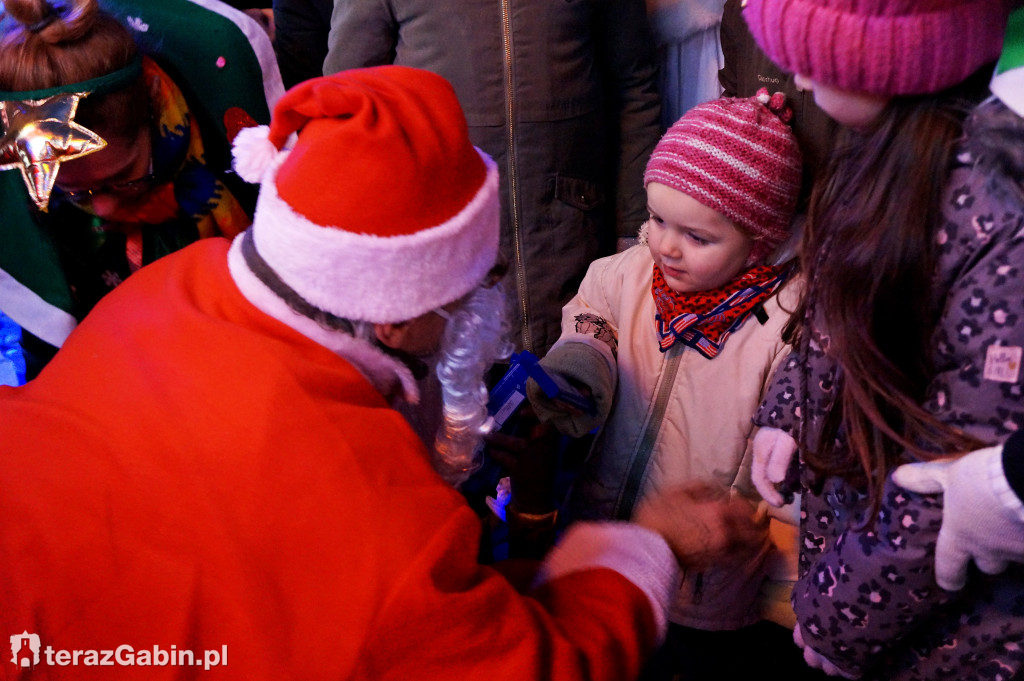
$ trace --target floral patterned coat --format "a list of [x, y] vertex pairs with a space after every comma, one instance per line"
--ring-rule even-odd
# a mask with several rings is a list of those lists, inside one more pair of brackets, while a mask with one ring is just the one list
[[[1008, 679], [1024, 673], [1024, 566], [1016, 565], [995, 578], [973, 571], [964, 590], [946, 593], [935, 584], [933, 555], [942, 514], [942, 497], [913, 494], [887, 482], [877, 523], [866, 529], [861, 527], [867, 494], [836, 477], [815, 483], [811, 471], [803, 469], [800, 480], [802, 493], [800, 579], [793, 593], [794, 606], [806, 643], [848, 673], [879, 679]], [[1024, 179], [1024, 121], [1011, 115], [999, 101], [980, 106], [968, 123], [968, 135], [946, 185], [941, 224], [935, 230], [939, 256], [932, 302], [941, 313], [932, 337], [935, 372], [927, 393], [926, 407], [940, 418], [990, 443], [1001, 442], [1024, 425], [1020, 358], [1024, 343]], [[828, 336], [816, 327], [806, 347], [795, 349], [776, 376], [755, 419], [759, 425], [781, 428], [796, 435], [802, 427], [814, 442], [826, 406], [836, 396], [837, 368], [827, 356]], [[990, 164], [993, 149], [1016, 149], [1017, 160], [1005, 154]]]

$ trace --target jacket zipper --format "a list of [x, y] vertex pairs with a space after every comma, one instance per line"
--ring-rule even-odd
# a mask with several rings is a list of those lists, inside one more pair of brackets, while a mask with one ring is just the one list
[[509, 0], [501, 0], [501, 16], [504, 57], [504, 76], [507, 125], [507, 140], [509, 191], [516, 283], [520, 305], [522, 348], [531, 352], [533, 348], [528, 319], [526, 278], [522, 250], [522, 237], [520, 228], [521, 216], [515, 136], [516, 130], [516, 111], [514, 83], [513, 52]]
[[677, 342], [666, 353], [662, 375], [658, 386], [656, 398], [642, 436], [633, 455], [625, 483], [616, 506], [614, 517], [621, 520], [629, 520], [638, 497], [641, 486], [665, 412], [685, 345]]

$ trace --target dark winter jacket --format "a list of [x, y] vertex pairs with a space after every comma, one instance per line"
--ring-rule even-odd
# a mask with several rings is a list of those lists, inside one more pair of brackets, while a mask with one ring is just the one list
[[275, 28], [274, 46], [284, 85], [289, 88], [302, 81], [323, 75], [323, 63], [327, 54], [328, 38], [333, 7], [332, 0], [274, 0], [273, 9]]
[[809, 188], [812, 179], [828, 157], [837, 126], [815, 103], [812, 92], [799, 90], [794, 83], [794, 76], [780, 69], [760, 49], [750, 33], [741, 13], [742, 0], [727, 0], [723, 12], [720, 37], [725, 66], [718, 73], [724, 96], [750, 97], [761, 88], [767, 88], [771, 93], [783, 91], [794, 111], [792, 126], [803, 152], [806, 181], [805, 185]]
[[659, 105], [650, 37], [643, 0], [493, 0], [335, 0], [325, 73], [356, 67], [393, 63], [428, 69], [450, 80], [465, 111], [473, 143], [494, 158], [502, 172], [502, 250], [511, 263], [510, 284], [517, 292], [520, 334], [516, 345], [542, 354], [560, 336], [561, 306], [574, 295], [591, 261], [613, 251], [616, 236], [634, 236], [646, 216], [642, 176], [646, 161], [659, 136]]

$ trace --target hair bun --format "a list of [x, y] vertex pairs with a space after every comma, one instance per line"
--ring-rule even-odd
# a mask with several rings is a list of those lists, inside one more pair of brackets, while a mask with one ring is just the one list
[[34, 22], [25, 25], [26, 30], [31, 33], [39, 33], [50, 25], [60, 17], [60, 12], [52, 4], [44, 1], [41, 5], [43, 10], [40, 18]]

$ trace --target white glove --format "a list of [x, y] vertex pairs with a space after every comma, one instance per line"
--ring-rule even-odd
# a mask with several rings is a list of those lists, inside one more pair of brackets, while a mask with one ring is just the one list
[[782, 429], [763, 427], [755, 435], [753, 441], [753, 457], [751, 474], [753, 483], [764, 500], [772, 506], [779, 507], [784, 506], [785, 500], [776, 487], [784, 481], [793, 456], [797, 448], [797, 442]]
[[958, 590], [965, 586], [969, 561], [973, 559], [982, 573], [995, 574], [1005, 569], [1009, 561], [1024, 562], [1024, 506], [1009, 487], [1002, 466], [1002, 445], [974, 451], [961, 457], [899, 466], [893, 474], [893, 482], [907, 489], [924, 494], [944, 493], [943, 519], [936, 546], [936, 579], [940, 587], [949, 590]]
[[810, 667], [821, 670], [826, 674], [832, 676], [839, 676], [849, 679], [859, 679], [861, 674], [849, 674], [841, 670], [826, 658], [809, 647], [804, 642], [799, 624], [794, 627], [794, 643], [803, 650], [803, 656], [805, 661]]

